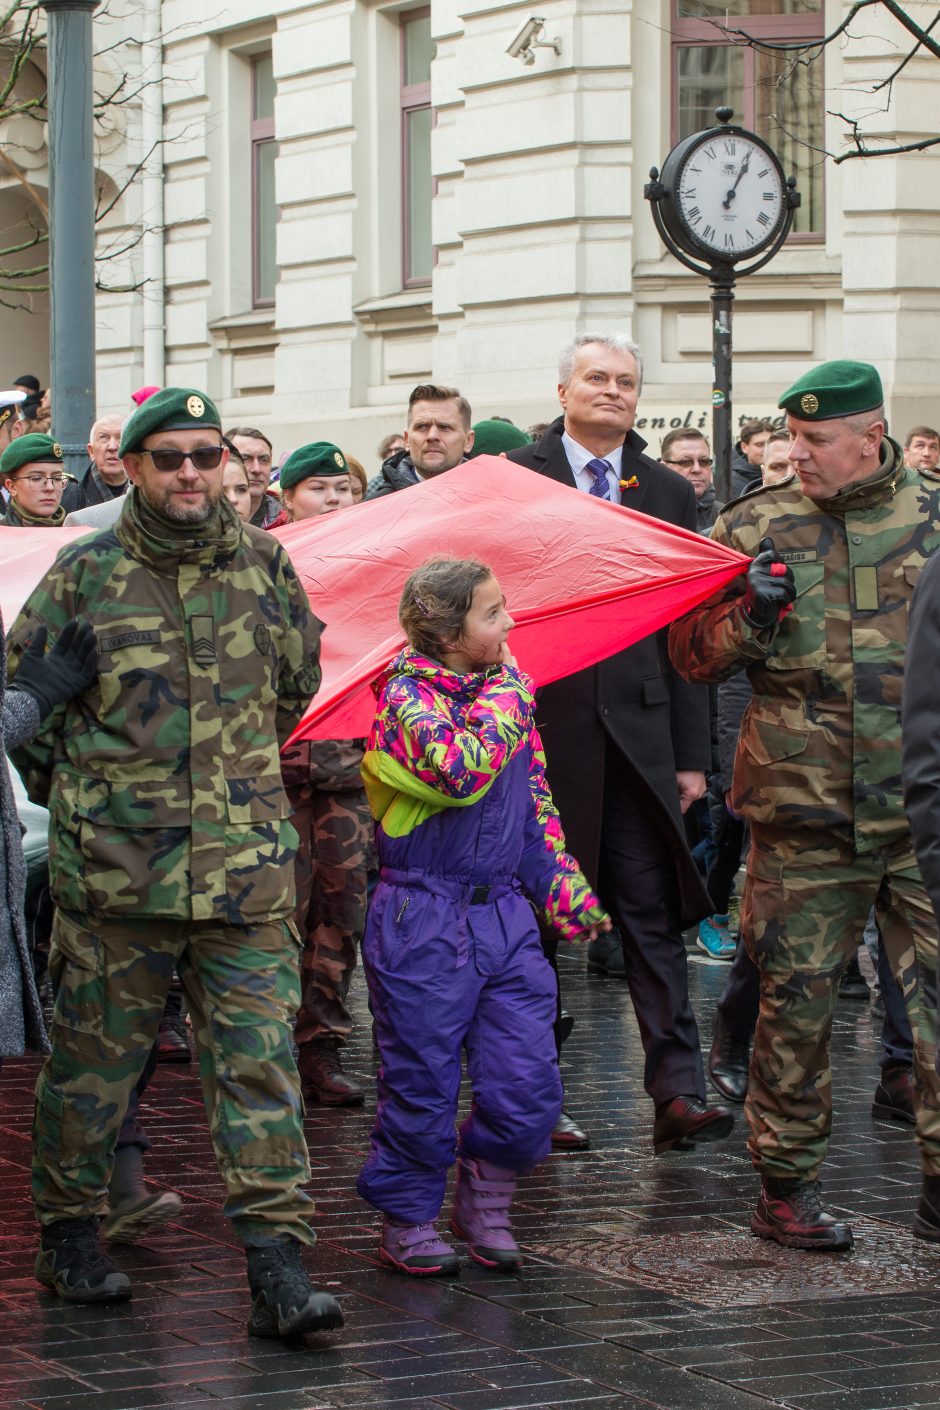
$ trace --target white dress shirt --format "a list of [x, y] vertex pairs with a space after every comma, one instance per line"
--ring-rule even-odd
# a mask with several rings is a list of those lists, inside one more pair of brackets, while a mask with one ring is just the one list
[[576, 487], [589, 493], [594, 483], [594, 473], [586, 468], [589, 461], [596, 459], [605, 459], [611, 468], [607, 473], [607, 478], [610, 489], [610, 501], [617, 504], [622, 503], [619, 482], [621, 477], [622, 443], [602, 457], [596, 456], [571, 437], [566, 431], [562, 431], [562, 441], [573, 475]]

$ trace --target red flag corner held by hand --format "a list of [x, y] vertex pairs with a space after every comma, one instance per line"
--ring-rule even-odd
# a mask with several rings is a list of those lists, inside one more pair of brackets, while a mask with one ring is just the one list
[[433, 479], [351, 509], [274, 530], [286, 547], [318, 617], [326, 624], [322, 645], [323, 685], [293, 737], [297, 738], [352, 738], [368, 734], [375, 709], [370, 684], [405, 643], [397, 621], [398, 600], [409, 572], [437, 553], [479, 557], [494, 568], [516, 623], [509, 645], [522, 666], [540, 686], [597, 662], [676, 619], [746, 569], [750, 559], [689, 531], [569, 488], [504, 459], [483, 455]]

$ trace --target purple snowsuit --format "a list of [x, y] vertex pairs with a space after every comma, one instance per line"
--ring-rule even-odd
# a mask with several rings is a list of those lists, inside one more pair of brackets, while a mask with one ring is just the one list
[[507, 1170], [522, 1171], [546, 1156], [563, 1097], [552, 1028], [556, 1003], [556, 980], [543, 954], [532, 902], [563, 932], [573, 936], [604, 917], [599, 904], [565, 847], [545, 778], [541, 743], [534, 727], [531, 682], [512, 667], [461, 676], [414, 652], [403, 652], [376, 687], [379, 708], [362, 769], [376, 825], [381, 877], [370, 908], [362, 948], [381, 1058], [371, 1151], [356, 1183], [361, 1196], [399, 1223], [411, 1225], [435, 1220], [443, 1202], [447, 1171], [455, 1158], [455, 1121], [465, 1047], [474, 1103], [460, 1133], [461, 1152]]

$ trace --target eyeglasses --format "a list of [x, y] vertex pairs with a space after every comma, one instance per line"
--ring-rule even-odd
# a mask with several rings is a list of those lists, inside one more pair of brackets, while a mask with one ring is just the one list
[[57, 489], [65, 485], [67, 476], [62, 473], [54, 473], [46, 475], [39, 473], [31, 473], [31, 474], [12, 477], [19, 481], [25, 481], [36, 489], [49, 485]]
[[686, 471], [697, 464], [705, 468], [712, 468], [714, 464], [713, 458], [704, 456], [700, 457], [688, 457], [666, 462]]
[[149, 456], [157, 470], [168, 472], [178, 471], [188, 459], [194, 468], [199, 471], [207, 471], [217, 468], [221, 462], [225, 448], [221, 446], [200, 446], [189, 452], [168, 448], [152, 450], [142, 449], [136, 453]]

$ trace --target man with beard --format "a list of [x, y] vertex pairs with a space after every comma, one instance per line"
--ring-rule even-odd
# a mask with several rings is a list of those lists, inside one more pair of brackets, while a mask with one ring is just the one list
[[281, 777], [279, 753], [319, 685], [318, 626], [288, 557], [276, 538], [242, 523], [222, 493], [226, 454], [217, 410], [203, 393], [171, 387], [152, 396], [129, 418], [119, 450], [132, 486], [117, 524], [64, 548], [21, 612], [9, 636], [11, 680], [41, 624], [54, 641], [76, 617], [90, 620], [97, 636], [98, 672], [92, 685], [47, 715], [36, 738], [12, 755], [32, 799], [50, 810], [50, 887], [56, 908], [49, 965], [57, 993], [50, 1056], [37, 1081], [32, 1188], [42, 1234], [36, 1278], [65, 1301], [111, 1303], [130, 1297], [130, 1281], [99, 1248], [97, 1222], [106, 1211], [108, 1176], [120, 1121], [156, 1035], [175, 965], [186, 993], [199, 1052], [211, 1134], [227, 1192], [224, 1210], [246, 1252], [252, 1300], [248, 1331], [261, 1336], [290, 1335], [343, 1324], [336, 1300], [311, 1288], [300, 1258], [313, 1239], [299, 1081], [290, 1042], [299, 1000], [298, 945], [293, 927], [295, 834]]

